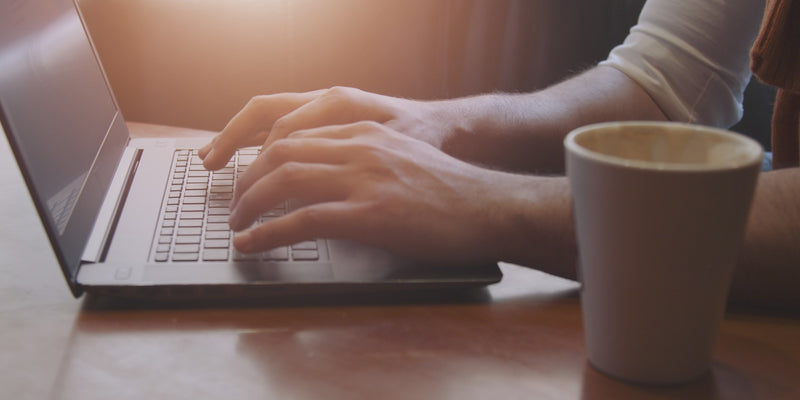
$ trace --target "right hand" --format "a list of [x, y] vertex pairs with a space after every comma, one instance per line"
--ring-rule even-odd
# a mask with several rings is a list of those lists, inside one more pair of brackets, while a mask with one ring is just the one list
[[[370, 121], [363, 121], [351, 124], [328, 126], [294, 132], [266, 149], [239, 178], [230, 216], [230, 227], [237, 232], [232, 242], [239, 251], [251, 253], [321, 237], [347, 239], [381, 248], [420, 260], [457, 264], [494, 261], [507, 257], [511, 237], [529, 237], [519, 234], [520, 218], [530, 206], [527, 195], [538, 186], [538, 178], [489, 170], [456, 159], [426, 143], [395, 131], [383, 124]], [[263, 213], [289, 200], [296, 200], [303, 206], [279, 217], [257, 222]], [[527, 240], [523, 240], [523, 249], [528, 249]], [[521, 202], [520, 191], [525, 193]]]
[[199, 155], [207, 169], [214, 170], [223, 167], [237, 148], [262, 145], [262, 150], [277, 140], [281, 139], [296, 131], [326, 126], [347, 124], [362, 121], [373, 121], [440, 148], [457, 121], [444, 121], [433, 103], [385, 96], [345, 87], [334, 88], [303, 93], [286, 93], [253, 97], [248, 103], [211, 142], [199, 150]]

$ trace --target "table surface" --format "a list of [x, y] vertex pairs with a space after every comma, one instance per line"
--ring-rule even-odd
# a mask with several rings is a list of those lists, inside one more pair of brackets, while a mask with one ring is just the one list
[[[711, 372], [695, 383], [674, 387], [633, 386], [604, 376], [587, 364], [583, 343], [578, 284], [518, 266], [503, 264], [504, 280], [485, 289], [461, 294], [376, 296], [361, 295], [321, 299], [313, 298], [242, 304], [146, 305], [89, 297], [75, 300], [67, 289], [5, 140], [0, 140], [0, 251], [0, 397], [6, 399], [385, 399], [629, 399], [800, 399], [800, 318], [797, 314], [746, 310], [729, 310], [721, 328]], [[130, 123], [133, 136], [173, 136], [198, 132], [176, 128]]]

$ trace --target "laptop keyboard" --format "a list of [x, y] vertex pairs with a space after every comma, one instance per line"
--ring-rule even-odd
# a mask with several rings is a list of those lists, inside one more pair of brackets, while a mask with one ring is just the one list
[[[247, 254], [239, 252], [232, 247], [232, 233], [228, 224], [229, 208], [238, 174], [244, 171], [258, 156], [258, 148], [246, 148], [238, 151], [224, 168], [216, 171], [205, 170], [195, 150], [182, 149], [175, 151], [168, 187], [164, 199], [152, 250], [151, 260], [159, 263], [176, 262], [270, 261], [279, 262], [302, 261], [309, 262], [327, 259], [327, 250], [324, 240], [312, 240], [259, 253]], [[288, 208], [285, 203], [260, 216], [259, 222], [284, 215]]]

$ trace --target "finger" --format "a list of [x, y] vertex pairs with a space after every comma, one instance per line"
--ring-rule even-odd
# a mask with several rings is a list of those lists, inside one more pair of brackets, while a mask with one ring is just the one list
[[335, 238], [350, 239], [356, 229], [357, 215], [360, 211], [360, 206], [352, 203], [337, 202], [310, 205], [295, 211], [285, 216], [262, 223], [235, 235], [233, 241], [234, 247], [241, 252], [250, 253], [261, 251], [319, 238]]
[[216, 141], [216, 137], [214, 137], [210, 142], [198, 149], [198, 155], [201, 159], [205, 159], [206, 157], [213, 147]]
[[[250, 138], [246, 138], [240, 143], [235, 147], [238, 148], [257, 146], [261, 146], [268, 135], [268, 131], [263, 131]], [[198, 149], [198, 154], [199, 158], [204, 159], [206, 158], [216, 144], [218, 137], [214, 137], [209, 143]], [[230, 158], [224, 161], [228, 162]]]
[[[334, 165], [343, 164], [350, 160], [356, 150], [352, 144], [339, 140], [330, 139], [323, 136], [298, 139], [287, 139], [276, 142], [256, 158], [247, 169], [240, 174], [237, 180], [236, 188], [232, 202], [232, 207], [237, 206], [240, 196], [244, 193], [257, 181], [280, 166], [288, 162], [327, 164]], [[335, 130], [341, 127], [325, 127], [318, 130]]]
[[206, 168], [213, 170], [221, 168], [228, 162], [236, 149], [248, 146], [262, 144], [266, 137], [266, 132], [270, 130], [274, 121], [319, 96], [319, 91], [302, 93], [286, 93], [273, 95], [257, 96], [251, 99], [229, 122], [219, 135], [214, 138], [210, 144], [205, 146], [199, 154], [203, 161]]
[[262, 214], [289, 199], [299, 200], [303, 203], [314, 203], [339, 200], [345, 197], [351, 186], [347, 176], [341, 173], [341, 167], [321, 164], [305, 164], [293, 162], [284, 164], [271, 173], [261, 178], [240, 196], [239, 200], [232, 210], [229, 221], [231, 229], [237, 231], [247, 228]]
[[325, 91], [312, 101], [306, 103], [275, 121], [268, 137], [262, 148], [262, 151], [276, 141], [286, 137], [293, 132], [308, 129], [332, 125], [342, 125], [364, 120], [383, 122], [392, 117], [386, 111], [379, 107], [373, 107], [369, 106], [380, 97], [357, 89], [340, 87], [336, 87]]

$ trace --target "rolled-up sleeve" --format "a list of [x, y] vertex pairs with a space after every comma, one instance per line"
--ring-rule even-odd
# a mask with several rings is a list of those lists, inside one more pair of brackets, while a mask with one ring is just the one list
[[749, 51], [756, 37], [763, 13], [764, 0], [650, 0], [645, 4], [638, 21], [622, 44], [613, 49], [606, 60], [600, 63], [618, 69], [640, 84], [650, 95], [669, 119], [727, 128], [741, 119], [743, 94], [751, 75], [749, 67]]

